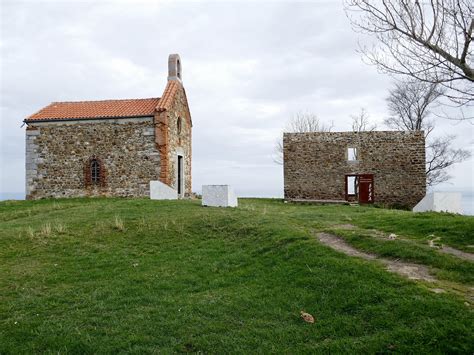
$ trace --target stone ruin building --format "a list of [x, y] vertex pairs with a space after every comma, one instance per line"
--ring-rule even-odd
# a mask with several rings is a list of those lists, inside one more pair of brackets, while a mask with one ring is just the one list
[[185, 91], [182, 82], [180, 55], [171, 54], [168, 61], [168, 79], [166, 87], [161, 98], [66, 102], [54, 102], [24, 120], [26, 124], [26, 199], [54, 197], [99, 196], [149, 196], [149, 181], [157, 180], [177, 190], [178, 196], [183, 197], [191, 194], [191, 150], [192, 122]]
[[426, 190], [425, 155], [425, 140], [423, 131], [375, 131], [373, 132], [331, 132], [285, 133], [283, 138], [284, 164], [284, 195], [286, 200], [300, 201], [378, 203], [412, 208], [425, 196]]

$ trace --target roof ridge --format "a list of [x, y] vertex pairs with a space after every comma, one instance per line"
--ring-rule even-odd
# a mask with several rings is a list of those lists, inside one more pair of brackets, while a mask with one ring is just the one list
[[152, 97], [148, 98], [143, 98], [123, 99], [111, 99], [95, 100], [91, 100], [71, 101], [55, 101], [51, 102], [51, 104], [66, 103], [77, 103], [96, 102], [107, 102], [114, 101], [129, 101], [148, 100], [159, 100], [162, 98], [158, 97]]

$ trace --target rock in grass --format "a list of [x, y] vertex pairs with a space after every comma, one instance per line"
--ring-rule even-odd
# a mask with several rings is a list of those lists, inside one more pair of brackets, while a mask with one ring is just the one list
[[304, 321], [308, 323], [314, 323], [315, 321], [314, 317], [310, 314], [303, 311], [300, 311], [301, 316]]
[[[437, 237], [428, 241], [429, 245], [432, 248], [438, 248], [436, 249], [442, 248], [443, 245], [442, 244], [440, 241], [442, 239], [439, 237]], [[430, 235], [429, 237], [434, 237], [434, 235]]]

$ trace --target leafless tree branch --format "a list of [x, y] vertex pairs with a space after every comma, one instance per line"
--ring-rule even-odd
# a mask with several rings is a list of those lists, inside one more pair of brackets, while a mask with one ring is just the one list
[[[316, 114], [300, 112], [296, 114], [289, 120], [284, 128], [282, 133], [294, 133], [317, 132], [329, 132], [334, 128], [334, 124], [332, 121], [330, 124], [324, 123], [320, 121]], [[283, 149], [282, 134], [277, 140], [275, 144], [275, 154], [273, 159], [276, 164], [283, 165]]]
[[360, 50], [367, 62], [375, 65], [384, 72], [395, 74], [402, 74], [420, 81], [439, 85], [446, 89], [442, 92], [448, 99], [461, 105], [474, 106], [474, 56], [472, 47], [474, 26], [474, 3], [470, 0], [433, 0], [429, 1], [409, 0], [345, 0], [346, 14], [356, 31], [372, 35], [377, 39], [377, 44], [371, 47], [361, 47]]
[[436, 138], [430, 140], [426, 147], [426, 162], [427, 186], [433, 186], [451, 179], [451, 177], [446, 170], [455, 163], [459, 163], [469, 158], [471, 154], [468, 150], [462, 149], [456, 149], [452, 148], [452, 142], [455, 136], [450, 135], [442, 137]]
[[448, 180], [452, 177], [448, 173], [448, 168], [455, 164], [463, 161], [469, 158], [471, 154], [468, 150], [452, 148], [452, 143], [455, 137], [451, 135], [436, 138], [428, 137], [435, 127], [434, 121], [429, 118], [431, 113], [430, 109], [436, 107], [438, 99], [443, 96], [444, 89], [438, 84], [427, 83], [411, 79], [404, 81], [395, 83], [394, 88], [390, 91], [387, 101], [390, 115], [384, 122], [388, 127], [400, 130], [405, 130], [424, 131], [427, 139], [426, 148], [426, 165], [427, 185], [432, 186]]
[[360, 113], [356, 115], [351, 115], [352, 121], [352, 130], [355, 132], [369, 131], [373, 131], [377, 129], [377, 125], [375, 123], [371, 123], [369, 119], [369, 115], [365, 108], [361, 108]]
[[390, 115], [384, 122], [388, 127], [400, 130], [424, 130], [426, 138], [435, 127], [434, 121], [427, 118], [431, 115], [430, 108], [437, 106], [437, 101], [444, 93], [444, 89], [438, 84], [426, 83], [412, 79], [403, 81], [395, 82], [394, 87], [390, 90], [387, 98], [387, 102]]

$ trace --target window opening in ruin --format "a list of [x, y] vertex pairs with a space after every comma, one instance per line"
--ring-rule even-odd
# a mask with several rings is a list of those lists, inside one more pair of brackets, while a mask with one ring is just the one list
[[345, 190], [346, 200], [351, 202], [368, 203], [374, 203], [374, 174], [355, 174], [353, 175], [346, 175], [345, 186]]
[[358, 191], [358, 177], [356, 176], [347, 176], [347, 195], [352, 196], [356, 196]]
[[347, 153], [348, 161], [356, 161], [357, 159], [357, 148], [350, 147], [349, 149], [348, 147]]
[[91, 174], [91, 179], [92, 183], [96, 184], [100, 183], [100, 165], [97, 159], [93, 159], [90, 164]]

